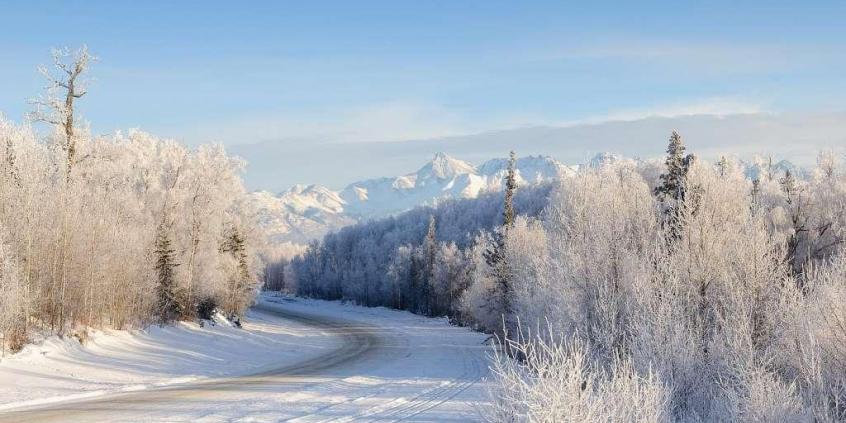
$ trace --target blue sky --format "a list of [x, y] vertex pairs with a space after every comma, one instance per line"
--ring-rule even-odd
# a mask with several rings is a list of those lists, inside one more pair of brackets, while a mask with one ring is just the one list
[[136, 127], [189, 142], [220, 141], [230, 145], [278, 140], [317, 142], [387, 141], [436, 137], [534, 125], [560, 125], [656, 115], [669, 116], [700, 113], [803, 112], [841, 111], [845, 92], [846, 2], [532, 2], [465, 1], [307, 2], [78, 1], [48, 2], [31, 1], [3, 4], [0, 32], [0, 111], [18, 121], [28, 109], [26, 100], [38, 94], [43, 84], [34, 68], [49, 61], [50, 47], [87, 45], [100, 59], [91, 72], [96, 81], [79, 108], [96, 133]]

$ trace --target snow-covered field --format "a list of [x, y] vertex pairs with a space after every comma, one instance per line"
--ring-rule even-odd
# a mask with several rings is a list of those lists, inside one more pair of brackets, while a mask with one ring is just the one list
[[464, 421], [477, 419], [476, 406], [485, 398], [483, 378], [487, 373], [485, 336], [464, 328], [452, 327], [444, 319], [428, 319], [403, 312], [281, 297], [265, 297], [248, 315], [243, 330], [223, 325], [201, 327], [184, 322], [177, 326], [127, 332], [97, 332], [82, 346], [75, 340], [50, 339], [0, 361], [0, 420], [56, 421], [69, 419], [95, 421], [281, 421], [365, 421], [369, 420]]

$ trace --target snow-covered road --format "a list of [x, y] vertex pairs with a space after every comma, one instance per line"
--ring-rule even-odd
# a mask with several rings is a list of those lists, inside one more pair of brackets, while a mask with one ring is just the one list
[[246, 375], [209, 378], [192, 382], [121, 392], [19, 408], [0, 409], [0, 422], [23, 421], [297, 421], [305, 422], [342, 421], [478, 421], [477, 407], [484, 401], [484, 378], [487, 373], [485, 337], [466, 329], [450, 326], [443, 319], [428, 319], [401, 312], [279, 297], [265, 297], [253, 310], [253, 316], [260, 316], [265, 324], [277, 325], [297, 343], [301, 343], [302, 355], [280, 354], [280, 360]]

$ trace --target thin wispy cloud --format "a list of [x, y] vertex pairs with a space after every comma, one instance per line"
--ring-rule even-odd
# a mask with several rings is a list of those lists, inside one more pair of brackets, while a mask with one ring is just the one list
[[648, 107], [615, 111], [602, 115], [561, 123], [556, 126], [573, 126], [587, 124], [598, 124], [615, 121], [631, 121], [654, 117], [669, 118], [702, 115], [723, 117], [732, 115], [768, 113], [767, 109], [757, 102], [728, 98], [711, 98], [690, 102], [680, 102]]
[[230, 144], [276, 141], [284, 142], [289, 141], [321, 143], [384, 142], [461, 135], [483, 130], [486, 126], [475, 126], [456, 111], [437, 106], [410, 102], [390, 102], [349, 108], [327, 110], [314, 116], [280, 111], [220, 123], [208, 122], [194, 129], [178, 127], [168, 129], [175, 133], [185, 133], [188, 141], [197, 142], [209, 139]]
[[212, 122], [202, 125], [192, 131], [181, 128], [169, 128], [173, 133], [187, 133], [187, 140], [193, 142], [211, 140], [232, 145], [257, 142], [264, 143], [270, 142], [287, 143], [294, 142], [327, 143], [398, 142], [460, 136], [488, 132], [540, 126], [565, 127], [589, 124], [593, 125], [616, 121], [631, 121], [653, 117], [669, 118], [700, 115], [721, 116], [764, 113], [768, 110], [759, 103], [731, 98], [709, 98], [691, 102], [678, 102], [639, 108], [613, 110], [606, 113], [569, 120], [556, 117], [521, 115], [492, 117], [484, 121], [464, 114], [462, 110], [445, 108], [434, 105], [395, 102], [328, 111], [317, 120], [279, 112], [216, 124]]

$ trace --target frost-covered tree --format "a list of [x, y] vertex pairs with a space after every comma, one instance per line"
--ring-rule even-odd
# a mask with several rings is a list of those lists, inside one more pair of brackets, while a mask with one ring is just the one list
[[460, 316], [460, 301], [463, 294], [471, 283], [471, 275], [473, 268], [473, 261], [453, 242], [441, 243], [437, 248], [432, 283], [433, 288], [432, 303], [432, 314], [438, 316], [449, 316], [458, 321], [464, 320], [464, 316]]
[[285, 256], [281, 258], [273, 259], [265, 259], [264, 262], [263, 276], [264, 278], [262, 288], [263, 290], [272, 291], [286, 291], [290, 288], [286, 282], [289, 275], [286, 275], [286, 268], [288, 267], [289, 261]]
[[19, 265], [6, 241], [5, 227], [0, 223], [0, 352], [5, 356], [7, 349], [13, 352], [18, 351], [28, 339], [28, 322], [30, 310], [30, 296], [19, 269]]
[[33, 119], [54, 125], [61, 130], [62, 135], [61, 148], [66, 154], [66, 161], [65, 166], [66, 178], [70, 178], [71, 170], [77, 159], [77, 139], [74, 103], [78, 99], [82, 98], [87, 92], [86, 82], [84, 76], [94, 58], [88, 50], [85, 45], [73, 52], [66, 48], [53, 50], [53, 70], [43, 66], [39, 67], [39, 71], [48, 82], [46, 95], [33, 101], [36, 108], [32, 115]]
[[226, 286], [226, 296], [224, 304], [224, 310], [231, 316], [239, 316], [250, 304], [250, 293], [254, 288], [247, 250], [247, 245], [245, 237], [237, 226], [232, 226], [228, 231], [224, 238], [221, 248], [221, 252], [229, 255], [235, 263], [229, 271], [228, 282]]
[[[157, 245], [164, 220], [169, 246], [158, 249], [170, 251], [170, 261], [181, 265], [170, 270], [169, 283], [179, 300], [178, 318], [192, 318], [199, 301], [225, 302], [229, 270], [237, 267], [230, 254], [220, 252], [221, 240], [228, 224], [236, 221], [247, 246], [247, 261], [251, 282], [257, 274], [253, 245], [259, 245], [240, 174], [244, 163], [227, 155], [222, 146], [201, 146], [192, 150], [172, 141], [136, 130], [92, 137], [74, 109], [83, 92], [90, 55], [83, 50], [57, 60], [52, 86], [34, 117], [53, 122], [54, 131], [41, 136], [28, 124], [18, 125], [0, 116], [0, 221], [6, 229], [3, 256], [15, 263], [17, 282], [13, 285], [26, 293], [21, 323], [26, 332], [73, 333], [92, 327], [137, 328], [159, 319]], [[243, 293], [240, 302], [249, 304], [253, 291]], [[15, 310], [9, 295], [2, 311]], [[8, 341], [13, 332], [0, 328]]]
[[386, 271], [388, 291], [390, 298], [388, 303], [391, 307], [402, 310], [408, 309], [409, 305], [413, 300], [409, 298], [411, 288], [410, 283], [412, 276], [412, 269], [411, 265], [414, 248], [409, 245], [402, 245], [397, 248], [386, 267]]

